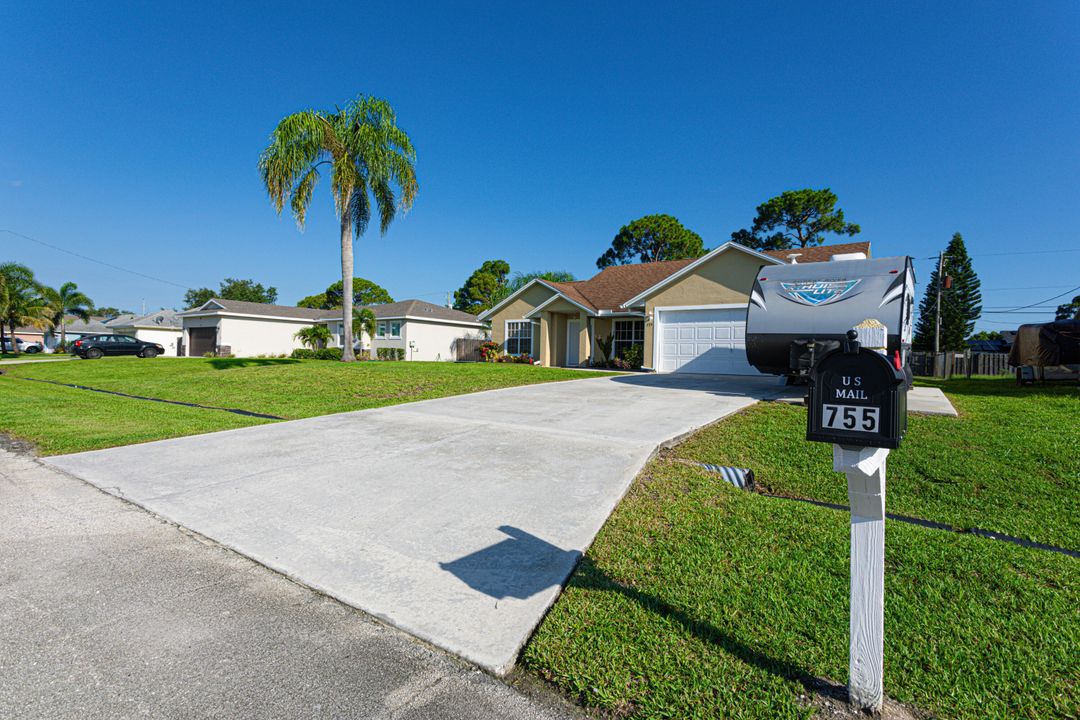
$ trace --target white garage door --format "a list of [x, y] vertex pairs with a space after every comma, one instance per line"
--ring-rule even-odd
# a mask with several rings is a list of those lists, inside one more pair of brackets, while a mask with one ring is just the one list
[[725, 309], [671, 310], [658, 309], [659, 318], [660, 358], [658, 372], [735, 374], [759, 374], [747, 361], [745, 351], [745, 307]]

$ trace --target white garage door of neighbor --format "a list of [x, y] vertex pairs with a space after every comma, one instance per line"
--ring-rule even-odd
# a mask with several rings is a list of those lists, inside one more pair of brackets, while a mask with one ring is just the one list
[[747, 362], [745, 350], [745, 306], [734, 308], [723, 308], [676, 310], [659, 310], [660, 361], [658, 371], [707, 374], [760, 374]]

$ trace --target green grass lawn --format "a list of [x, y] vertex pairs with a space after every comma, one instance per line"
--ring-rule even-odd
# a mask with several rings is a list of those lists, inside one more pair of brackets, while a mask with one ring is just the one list
[[126, 358], [3, 366], [0, 378], [0, 431], [34, 442], [42, 454], [66, 453], [231, 428], [268, 422], [221, 411], [188, 408], [112, 396], [22, 379], [38, 378], [149, 397], [245, 410], [293, 419], [527, 384], [593, 377], [596, 373], [522, 365], [403, 362], [371, 362], [351, 364], [328, 361], [300, 361], [288, 359], [198, 359], [160, 358], [149, 360]]
[[[738, 490], [684, 460], [752, 467], [772, 489], [847, 504], [843, 476], [832, 472], [829, 446], [803, 442], [804, 410], [780, 404], [763, 404], [708, 429], [649, 464], [599, 535], [575, 574], [522, 655], [522, 666], [586, 704], [622, 716], [653, 718], [691, 717], [790, 718], [811, 716], [813, 709], [800, 699], [818, 677], [846, 683], [848, 628], [848, 514]], [[888, 695], [944, 718], [1029, 718], [1076, 717], [1080, 698], [1080, 560], [979, 537], [886, 522], [885, 688]], [[888, 510], [1011, 532], [1076, 548], [1076, 500], [1079, 468], [1076, 388], [1014, 389], [1008, 381], [952, 381], [942, 385], [961, 413], [960, 419], [913, 417], [904, 447], [889, 458]]]
[[[1010, 379], [920, 380], [920, 384], [940, 387], [947, 392], [961, 417], [910, 415], [908, 432], [900, 448], [891, 453], [888, 461], [887, 504], [889, 511], [944, 522], [959, 528], [977, 527], [1080, 551], [1080, 387], [1055, 385], [1020, 388]], [[675, 450], [677, 456], [714, 464], [753, 468], [758, 483], [773, 493], [847, 504], [844, 477], [832, 471], [831, 444], [805, 442], [806, 411], [804, 407], [770, 403], [758, 405], [696, 436]]]
[[8, 352], [4, 352], [0, 354], [0, 360], [17, 360], [21, 361], [26, 360], [67, 360], [70, 356], [64, 353], [29, 353], [23, 352], [18, 355]]

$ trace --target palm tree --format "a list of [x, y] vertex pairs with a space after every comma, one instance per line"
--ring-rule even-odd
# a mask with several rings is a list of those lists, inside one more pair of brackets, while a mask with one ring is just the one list
[[369, 307], [363, 307], [354, 310], [352, 325], [352, 333], [360, 339], [365, 333], [370, 340], [374, 340], [377, 322], [374, 312]]
[[327, 325], [314, 325], [303, 328], [295, 333], [294, 337], [313, 350], [323, 347], [332, 337]]
[[17, 263], [9, 262], [0, 265], [0, 324], [5, 323], [9, 329], [13, 353], [19, 355], [18, 346], [16, 342], [16, 326], [25, 325], [45, 329], [52, 326], [50, 308], [46, 300], [42, 297], [41, 288], [34, 278], [33, 272], [27, 267]]
[[75, 282], [66, 282], [57, 289], [42, 287], [42, 293], [52, 311], [51, 320], [54, 328], [59, 325], [61, 332], [61, 347], [66, 347], [66, 316], [73, 316], [88, 322], [94, 306], [93, 301], [78, 289]]
[[322, 166], [328, 166], [340, 229], [344, 337], [342, 361], [354, 361], [352, 322], [353, 241], [365, 232], [374, 207], [378, 211], [381, 232], [385, 233], [398, 212], [405, 212], [414, 202], [418, 189], [415, 171], [415, 151], [406, 132], [397, 126], [394, 110], [386, 100], [363, 96], [332, 112], [306, 110], [285, 117], [270, 136], [270, 143], [260, 156], [259, 169], [270, 199], [279, 214], [288, 200], [299, 227], [303, 229], [307, 210]]

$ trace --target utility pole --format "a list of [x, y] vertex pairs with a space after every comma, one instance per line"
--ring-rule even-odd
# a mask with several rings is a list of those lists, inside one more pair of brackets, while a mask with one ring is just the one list
[[941, 299], [942, 301], [942, 288], [944, 277], [943, 271], [944, 261], [944, 257], [943, 253], [939, 252], [939, 258], [937, 276], [937, 290], [934, 347], [934, 372], [936, 377], [938, 373], [940, 348]]

